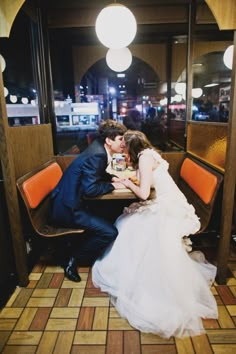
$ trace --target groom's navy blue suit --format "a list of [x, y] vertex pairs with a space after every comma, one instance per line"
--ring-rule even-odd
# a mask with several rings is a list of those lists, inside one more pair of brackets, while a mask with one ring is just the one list
[[84, 240], [74, 254], [76, 256], [79, 265], [91, 265], [112, 241], [114, 241], [118, 233], [117, 229], [105, 219], [90, 213], [83, 198], [86, 197], [93, 197], [111, 192], [115, 188], [111, 183], [112, 175], [106, 172], [108, 161], [107, 153], [102, 142], [97, 139], [72, 162], [66, 170], [58, 184], [52, 192], [51, 196], [52, 202], [52, 220], [59, 225], [82, 228], [89, 231], [89, 235], [83, 236], [82, 233], [80, 237]]

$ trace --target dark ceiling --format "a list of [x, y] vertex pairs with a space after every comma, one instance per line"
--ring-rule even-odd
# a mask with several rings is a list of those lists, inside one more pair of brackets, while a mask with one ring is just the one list
[[[133, 42], [135, 44], [165, 43], [170, 38], [173, 40], [186, 40], [188, 29], [188, 10], [191, 3], [196, 3], [196, 23], [193, 34], [195, 40], [232, 40], [232, 31], [220, 31], [213, 16], [204, 0], [198, 0], [194, 1], [190, 0], [125, 0], [121, 3], [130, 8], [132, 12], [139, 11], [137, 18], [138, 27], [136, 36]], [[44, 6], [49, 20], [50, 35], [55, 39], [64, 40], [74, 45], [95, 45], [99, 43], [95, 33], [94, 23], [93, 19], [96, 19], [96, 15], [106, 6], [114, 2], [107, 0], [100, 1], [94, 0], [41, 0]], [[140, 11], [143, 9], [151, 9], [155, 14], [158, 13], [158, 6], [162, 6], [162, 11], [166, 6], [166, 14], [165, 18], [169, 19], [168, 23], [161, 19], [159, 23], [155, 23], [155, 15], [153, 19], [147, 18], [141, 19]], [[86, 17], [90, 18], [90, 22], [86, 20], [88, 24], [80, 24], [79, 19], [76, 23], [76, 14], [84, 13]], [[181, 11], [185, 10], [186, 15], [181, 18], [175, 19], [175, 15], [172, 6], [178, 11], [181, 7]], [[204, 18], [199, 21], [198, 11], [200, 15], [205, 7], [204, 13], [208, 13], [208, 19]], [[29, 3], [36, 0], [28, 0]], [[167, 11], [171, 12], [170, 16]]]
[[[55, 86], [59, 89], [63, 86], [65, 92], [73, 92], [73, 65], [71, 57], [71, 45], [77, 45], [100, 44], [96, 36], [94, 26], [71, 26], [67, 27], [49, 27], [49, 36], [51, 41], [52, 49], [51, 57], [53, 66], [52, 69]], [[27, 83], [31, 80], [25, 76], [32, 75], [28, 58], [30, 58], [30, 48], [26, 48], [29, 41], [29, 32], [26, 28], [25, 24], [20, 21], [20, 15], [15, 19], [10, 39], [2, 39], [0, 42], [0, 48], [9, 63], [4, 74], [10, 86], [14, 86], [14, 82], [20, 82], [22, 86], [33, 87], [33, 83]], [[187, 40], [188, 26], [187, 21], [175, 23], [156, 23], [148, 24], [146, 23], [138, 24], [137, 35], [132, 43], [165, 43], [169, 40], [183, 42]], [[91, 9], [99, 12], [102, 8], [111, 3], [110, 1], [84, 0], [40, 0], [45, 7], [47, 15], [58, 12], [63, 13], [68, 10], [72, 10], [72, 15], [75, 10]], [[217, 24], [212, 22], [208, 24], [206, 23], [196, 24], [193, 35], [195, 40], [227, 40], [232, 41], [233, 37], [233, 31], [219, 31]], [[132, 9], [142, 6], [144, 7], [160, 5], [166, 5], [185, 6], [187, 10], [191, 0], [128, 0], [121, 3]], [[147, 81], [154, 81], [158, 82], [158, 78], [146, 66], [144, 77], [147, 77]], [[135, 72], [140, 72], [143, 63], [141, 63], [134, 58], [133, 66]], [[24, 7], [29, 9], [32, 5], [36, 5], [39, 0], [27, 0]], [[97, 70], [103, 74], [99, 68], [104, 68], [104, 62], [102, 62], [90, 70]], [[24, 47], [27, 54], [27, 59], [22, 50], [22, 38], [26, 38]], [[204, 0], [195, 2], [199, 5], [206, 5]], [[129, 82], [131, 82], [133, 76], [130, 68]], [[110, 69], [110, 79], [113, 80], [114, 74]], [[13, 59], [17, 57], [17, 61]], [[21, 69], [25, 67], [25, 71]]]
[[[186, 4], [190, 4], [193, 0], [124, 0], [120, 1], [104, 0], [65, 0], [42, 0], [41, 3], [48, 9], [56, 9], [54, 8], [69, 9], [99, 8], [101, 9], [106, 6], [113, 3], [121, 3], [128, 7], [144, 6], [159, 5], [167, 5]], [[205, 0], [197, 0], [197, 3], [205, 3]]]
[[[166, 8], [165, 18], [169, 18], [170, 23], [165, 23], [162, 18], [156, 23], [148, 17], [141, 22], [141, 17], [136, 16], [138, 25], [137, 32], [133, 44], [143, 44], [175, 42], [187, 42], [189, 28], [188, 19], [188, 12], [190, 8], [190, 4], [197, 4], [193, 10], [196, 14], [192, 33], [194, 41], [231, 41], [233, 38], [233, 31], [220, 31], [216, 22], [212, 14], [206, 4], [205, 0], [126, 0], [121, 3], [129, 8], [134, 12], [143, 9], [153, 9], [153, 13], [158, 14], [160, 7]], [[97, 18], [93, 14], [98, 14], [104, 7], [112, 3], [112, 1], [106, 0], [101, 1], [93, 0], [88, 1], [86, 0], [42, 0], [49, 18], [49, 31], [51, 42], [55, 47], [64, 45], [69, 47], [75, 45], [101, 45], [96, 35], [94, 25], [82, 25], [72, 16], [82, 13], [86, 14], [88, 18]], [[135, 87], [138, 79], [135, 73], [139, 72], [143, 68], [143, 77], [150, 82], [155, 81], [158, 85], [159, 79], [145, 63], [134, 57], [132, 65], [126, 72], [126, 80], [129, 87]], [[116, 80], [116, 75], [112, 70], [108, 69], [104, 59], [95, 64], [89, 71], [91, 75], [98, 76], [105, 76], [104, 71], [106, 67], [106, 75], [111, 83]], [[186, 15], [176, 19], [173, 6], [177, 13], [179, 9]], [[70, 25], [68, 18], [72, 18], [76, 25]], [[207, 77], [206, 72], [201, 75]], [[207, 71], [211, 72], [211, 66]], [[64, 17], [60, 17], [63, 12]], [[171, 13], [167, 12], [171, 9]], [[208, 14], [204, 18], [204, 14]]]

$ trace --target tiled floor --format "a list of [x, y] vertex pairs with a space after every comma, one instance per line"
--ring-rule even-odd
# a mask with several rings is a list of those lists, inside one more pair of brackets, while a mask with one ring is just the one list
[[30, 276], [30, 282], [27, 288], [17, 288], [0, 314], [0, 353], [21, 353], [25, 354], [36, 353], [45, 354], [49, 353], [62, 354], [70, 353], [89, 354], [167, 354], [177, 353], [190, 354], [194, 353], [201, 354], [215, 353], [220, 354], [231, 354], [236, 353], [236, 261], [229, 262], [227, 285], [222, 286], [214, 284], [212, 291], [218, 303], [219, 315], [219, 320], [203, 320], [206, 331], [205, 335], [180, 339], [172, 338], [167, 340], [155, 335], [142, 333], [130, 327], [126, 320], [122, 319], [111, 305], [108, 296], [93, 287], [89, 268], [80, 268], [82, 280], [79, 284], [66, 280], [62, 268], [49, 265], [42, 260], [34, 267]]

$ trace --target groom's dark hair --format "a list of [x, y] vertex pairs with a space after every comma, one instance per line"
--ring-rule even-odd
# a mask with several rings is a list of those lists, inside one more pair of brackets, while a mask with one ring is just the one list
[[110, 138], [110, 139], [114, 140], [118, 135], [123, 136], [127, 129], [123, 124], [119, 123], [118, 122], [111, 119], [107, 119], [101, 123], [98, 130], [100, 139], [101, 139], [104, 143], [106, 138]]

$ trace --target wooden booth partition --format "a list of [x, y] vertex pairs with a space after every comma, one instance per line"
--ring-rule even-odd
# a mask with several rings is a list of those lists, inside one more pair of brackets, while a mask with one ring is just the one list
[[187, 125], [187, 152], [191, 154], [201, 160], [205, 163], [213, 167], [223, 173], [225, 172], [225, 166], [226, 154], [228, 125], [228, 123], [208, 122], [198, 122], [190, 121]]
[[161, 155], [169, 164], [169, 172], [177, 185], [179, 181], [179, 179], [181, 166], [183, 162], [186, 155], [186, 153], [182, 151], [183, 152], [162, 152]]
[[17, 178], [54, 157], [52, 139], [51, 124], [33, 125], [29, 126], [11, 127], [8, 126], [6, 112], [3, 105], [1, 105], [2, 109], [1, 122], [1, 127], [3, 132], [1, 140], [1, 147], [2, 165], [8, 212], [11, 229], [12, 241], [18, 281], [18, 285], [25, 286], [28, 284], [28, 258], [26, 250], [26, 243], [22, 229], [22, 220], [19, 210], [19, 201], [17, 195], [16, 182]]
[[[8, 143], [11, 147], [11, 153], [14, 169], [14, 177], [15, 179], [14, 188], [16, 188], [16, 180], [23, 175], [27, 173], [51, 159], [54, 154], [52, 137], [51, 124], [43, 124], [39, 125], [34, 125], [14, 127], [8, 127]], [[18, 236], [14, 235], [12, 236], [13, 242], [13, 246], [15, 250], [15, 259], [19, 259], [16, 265], [19, 281], [19, 285], [25, 286], [28, 281], [28, 271], [29, 257], [27, 254], [19, 256], [17, 252], [17, 248], [26, 249], [26, 241], [24, 233], [25, 226], [21, 216], [24, 215], [20, 213], [19, 218], [13, 219], [11, 209], [14, 208], [14, 209], [18, 208], [19, 203], [19, 199], [15, 199], [11, 201], [13, 205], [8, 206], [8, 210], [10, 217], [10, 224], [14, 223], [14, 227], [16, 228]], [[25, 269], [24, 274], [23, 273], [22, 269]], [[21, 280], [22, 276], [24, 280]]]
[[51, 124], [43, 124], [39, 125], [33, 125], [27, 126], [13, 127], [9, 128], [9, 137], [11, 146], [15, 169], [15, 175], [16, 179], [51, 159], [54, 155], [52, 137]]

